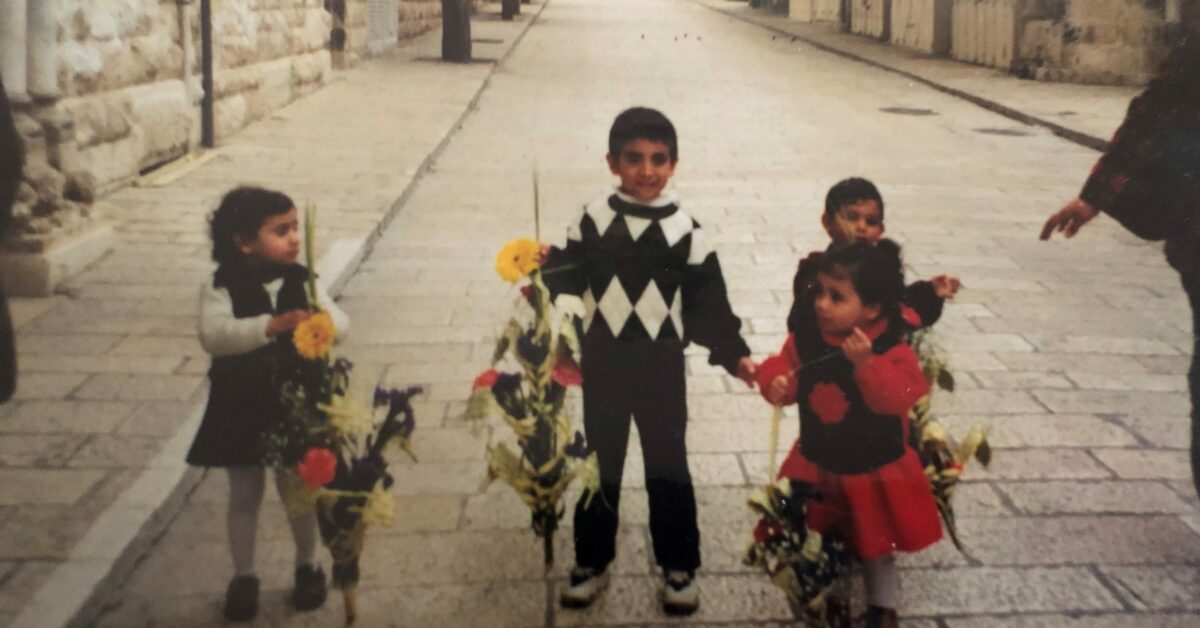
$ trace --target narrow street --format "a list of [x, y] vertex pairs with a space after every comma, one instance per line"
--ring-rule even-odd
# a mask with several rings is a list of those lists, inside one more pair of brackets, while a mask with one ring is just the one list
[[[583, 612], [558, 608], [557, 589], [572, 560], [569, 513], [559, 537], [555, 575], [547, 580], [525, 506], [501, 483], [481, 491], [487, 433], [476, 435], [459, 419], [474, 376], [484, 369], [516, 293], [493, 272], [494, 254], [507, 239], [535, 235], [532, 172], [540, 179], [541, 240], [559, 244], [581, 205], [612, 189], [604, 159], [609, 123], [625, 107], [644, 104], [666, 112], [678, 128], [680, 160], [674, 181], [686, 208], [705, 227], [717, 250], [745, 336], [759, 359], [781, 346], [796, 260], [828, 242], [818, 223], [825, 191], [838, 180], [855, 174], [875, 181], [885, 198], [887, 234], [904, 245], [910, 279], [956, 273], [965, 286], [935, 329], [960, 384], [956, 394], [936, 396], [935, 410], [957, 434], [976, 424], [988, 425], [996, 453], [991, 470], [971, 469], [956, 502], [967, 556], [947, 542], [901, 560], [902, 624], [913, 627], [1190, 625], [1200, 607], [1200, 515], [1189, 475], [1186, 372], [1192, 342], [1187, 304], [1158, 246], [1137, 240], [1103, 217], [1072, 241], [1038, 242], [1044, 218], [1076, 194], [1097, 153], [885, 71], [821, 51], [690, 0], [550, 0], [522, 8], [539, 16], [495, 73], [482, 98], [342, 292], [341, 302], [354, 324], [344, 351], [363, 378], [375, 373], [390, 385], [425, 385], [414, 442], [419, 463], [396, 460], [397, 525], [369, 532], [360, 596], [360, 626], [782, 625], [795, 621], [782, 595], [764, 576], [739, 564], [754, 520], [744, 500], [766, 477], [770, 410], [753, 391], [708, 364], [697, 346], [689, 359], [689, 457], [697, 488], [702, 539], [701, 610], [686, 621], [666, 617], [659, 608], [639, 454], [630, 452], [615, 580], [599, 602]], [[225, 537], [226, 477], [212, 470], [97, 623], [103, 627], [220, 625], [221, 601], [230, 573]], [[263, 587], [259, 626], [338, 625], [342, 606], [335, 594], [319, 612], [298, 614], [286, 605], [292, 574], [292, 543], [278, 500], [271, 494], [263, 511], [257, 558]], [[794, 410], [785, 420], [783, 447], [797, 437]]]

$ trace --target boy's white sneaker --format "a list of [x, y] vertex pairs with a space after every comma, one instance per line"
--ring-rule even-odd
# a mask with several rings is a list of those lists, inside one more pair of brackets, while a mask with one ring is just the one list
[[689, 615], [695, 612], [699, 606], [699, 591], [695, 581], [694, 572], [670, 570], [665, 573], [661, 598], [663, 610], [669, 615]]
[[560, 595], [560, 604], [565, 607], [572, 608], [584, 608], [594, 602], [607, 586], [609, 581], [609, 575], [606, 570], [600, 570], [577, 566], [572, 569], [566, 586]]

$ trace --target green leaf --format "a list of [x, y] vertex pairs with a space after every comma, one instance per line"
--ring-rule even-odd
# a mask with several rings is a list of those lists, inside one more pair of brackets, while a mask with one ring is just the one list
[[975, 457], [985, 468], [990, 464], [992, 457], [992, 452], [989, 444], [985, 439], [978, 447], [975, 452]]
[[955, 386], [955, 379], [952, 373], [949, 370], [943, 369], [937, 373], [937, 385], [948, 392], [954, 392]]
[[467, 407], [462, 417], [466, 421], [479, 421], [485, 419], [490, 413], [493, 403], [492, 394], [490, 388], [485, 387], [474, 390], [468, 400]]

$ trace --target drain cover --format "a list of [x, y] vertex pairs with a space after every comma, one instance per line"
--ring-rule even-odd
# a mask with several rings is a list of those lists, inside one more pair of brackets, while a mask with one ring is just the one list
[[1016, 129], [986, 128], [973, 129], [975, 132], [983, 134], [1002, 136], [1021, 137], [1031, 136], [1032, 134], [1028, 132]]
[[932, 116], [938, 114], [933, 110], [920, 108], [898, 107], [886, 107], [879, 109], [879, 111], [892, 114], [916, 116]]

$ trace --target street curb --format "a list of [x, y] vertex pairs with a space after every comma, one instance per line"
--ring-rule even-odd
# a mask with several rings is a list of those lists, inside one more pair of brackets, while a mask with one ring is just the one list
[[[145, 557], [147, 551], [166, 531], [207, 472], [186, 465], [186, 453], [203, 415], [204, 403], [194, 408], [173, 436], [167, 440], [139, 477], [98, 517], [68, 557], [30, 598], [12, 624], [12, 628], [83, 627], [92, 625], [108, 603], [111, 595]], [[509, 58], [551, 0], [544, 0], [523, 26], [511, 45], [495, 62], [472, 97], [441, 140], [420, 164], [401, 193], [380, 218], [379, 223], [364, 237], [335, 240], [317, 263], [317, 274], [323, 278], [330, 296], [337, 297], [361, 263], [370, 253], [388, 226], [399, 213], [468, 117], [473, 113], [499, 67]]]
[[[1046, 128], [1057, 136], [1087, 148], [1102, 152], [1107, 151], [1108, 139], [1091, 135], [1021, 111], [995, 101], [941, 83], [912, 72], [871, 59], [844, 48], [827, 44], [805, 35], [792, 32], [734, 12], [707, 4], [698, 0], [692, 0], [698, 5], [727, 16], [803, 42], [817, 49], [879, 69], [896, 74], [941, 92], [966, 101], [985, 109], [1027, 125]], [[863, 37], [856, 34], [843, 32], [846, 37]]]

